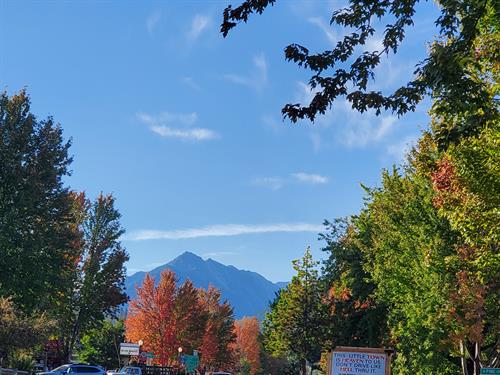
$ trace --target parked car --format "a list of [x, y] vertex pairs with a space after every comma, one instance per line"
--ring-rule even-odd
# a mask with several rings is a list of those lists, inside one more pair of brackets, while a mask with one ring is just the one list
[[77, 374], [100, 375], [105, 375], [105, 371], [101, 366], [97, 366], [84, 364], [66, 364], [52, 370], [48, 372], [37, 372], [37, 375], [56, 375]]
[[121, 369], [117, 370], [109, 370], [105, 373], [108, 375], [142, 375], [142, 371], [140, 367], [129, 366], [125, 366]]

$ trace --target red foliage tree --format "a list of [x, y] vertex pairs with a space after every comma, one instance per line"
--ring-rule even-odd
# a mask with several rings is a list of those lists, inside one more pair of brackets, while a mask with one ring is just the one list
[[170, 270], [166, 270], [161, 273], [161, 278], [157, 287], [155, 287], [155, 280], [147, 274], [141, 287], [137, 287], [137, 299], [131, 301], [128, 314], [126, 321], [126, 337], [128, 341], [134, 342], [143, 341], [143, 349], [147, 351], [151, 351], [159, 356], [159, 363], [162, 365], [167, 365], [175, 358], [177, 346], [175, 307], [176, 283], [176, 278], [174, 273]]

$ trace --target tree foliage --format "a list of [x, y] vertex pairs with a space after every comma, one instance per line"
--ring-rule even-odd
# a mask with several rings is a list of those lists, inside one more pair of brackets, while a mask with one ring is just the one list
[[80, 341], [80, 347], [77, 354], [79, 361], [86, 363], [91, 363], [98, 364], [108, 369], [120, 368], [120, 343], [125, 342], [124, 325], [122, 321], [113, 321], [107, 320], [99, 327], [90, 329], [85, 333]]
[[77, 237], [74, 227], [75, 220], [72, 209], [73, 204], [67, 188], [63, 184], [62, 178], [69, 174], [69, 165], [71, 161], [68, 151], [71, 143], [64, 141], [61, 127], [50, 117], [44, 120], [38, 120], [30, 111], [30, 100], [24, 90], [10, 97], [5, 92], [0, 94], [0, 296], [9, 297], [25, 311], [44, 310], [51, 308], [64, 288], [74, 255], [72, 243]]
[[259, 337], [260, 329], [259, 322], [256, 317], [245, 317], [235, 322], [235, 328], [236, 338], [235, 349], [236, 355], [239, 359], [240, 365], [248, 364], [248, 375], [256, 375], [260, 369], [260, 346]]
[[384, 303], [376, 298], [375, 293], [376, 286], [370, 278], [369, 273], [363, 268], [366, 261], [366, 257], [359, 245], [360, 236], [351, 220], [340, 219], [333, 222], [325, 221], [325, 233], [320, 234], [320, 239], [326, 242], [326, 246], [323, 250], [328, 256], [323, 265], [321, 278], [326, 295], [325, 301], [328, 305], [327, 333], [323, 345], [323, 349], [331, 349], [338, 345], [347, 346], [356, 346], [379, 347], [384, 343], [385, 336], [387, 308]]
[[89, 201], [83, 194], [73, 194], [74, 210], [78, 219], [78, 225], [79, 239], [73, 243], [77, 256], [73, 258], [73, 263], [71, 277], [66, 283], [66, 289], [59, 307], [58, 315], [61, 323], [61, 338], [64, 343], [65, 358], [69, 359], [76, 343], [84, 332], [90, 329], [98, 327], [108, 317], [113, 317], [117, 311], [118, 307], [129, 300], [123, 288], [126, 274], [124, 264], [128, 259], [128, 255], [125, 249], [121, 246], [119, 238], [124, 232], [119, 221], [120, 215], [114, 206], [115, 199], [110, 195], [101, 195], [93, 202]]
[[51, 331], [55, 326], [54, 321], [50, 320], [44, 313], [37, 316], [29, 316], [15, 305], [12, 299], [0, 297], [0, 365], [7, 360], [12, 360], [15, 356], [16, 351], [30, 349], [38, 345], [43, 344], [48, 337]]
[[271, 311], [267, 314], [263, 324], [266, 349], [276, 357], [285, 357], [300, 364], [301, 373], [305, 375], [307, 363], [314, 365], [320, 358], [326, 323], [324, 295], [318, 272], [318, 262], [314, 261], [308, 247], [303, 258], [292, 262], [296, 273], [290, 284], [279, 292], [275, 300], [271, 305]]
[[233, 358], [232, 348], [235, 338], [233, 330], [233, 310], [227, 301], [221, 302], [221, 295], [217, 289], [210, 287], [206, 290], [198, 289], [188, 280], [178, 287], [175, 274], [171, 270], [166, 270], [161, 273], [161, 277], [156, 287], [154, 278], [147, 274], [141, 286], [137, 287], [137, 298], [131, 301], [127, 318], [125, 322], [127, 340], [134, 342], [143, 341], [143, 349], [155, 353], [158, 357], [158, 362], [162, 365], [175, 364], [178, 360], [178, 348], [182, 346], [184, 354], [196, 350], [201, 351], [201, 363], [208, 368], [223, 369], [232, 364]]
[[[496, 0], [477, 0], [439, 1], [440, 14], [435, 23], [438, 29], [438, 34], [428, 53], [427, 58], [416, 66], [413, 79], [389, 94], [370, 89], [369, 82], [375, 78], [375, 69], [381, 62], [384, 56], [397, 53], [414, 22], [418, 0], [387, 0], [379, 1], [351, 0], [345, 8], [335, 10], [331, 16], [330, 24], [345, 30], [345, 36], [341, 37], [333, 49], [317, 53], [311, 52], [308, 48], [298, 44], [291, 44], [285, 48], [285, 58], [310, 71], [312, 75], [308, 83], [315, 93], [310, 103], [286, 104], [282, 110], [283, 116], [296, 123], [301, 118], [314, 121], [318, 114], [324, 114], [330, 109], [333, 102], [344, 96], [354, 109], [361, 112], [373, 109], [378, 115], [383, 110], [389, 110], [400, 115], [415, 110], [418, 103], [428, 94], [434, 98], [433, 110], [437, 116], [444, 118], [446, 123], [437, 135], [440, 145], [446, 145], [465, 136], [475, 134], [489, 121], [498, 115], [498, 99], [492, 91], [490, 82], [477, 76], [478, 57], [485, 53], [498, 53], [498, 32], [500, 8]], [[240, 22], [247, 22], [252, 13], [262, 14], [268, 6], [275, 5], [276, 0], [247, 0], [235, 8], [230, 5], [224, 10], [221, 32], [224, 37]], [[368, 50], [367, 43], [382, 28], [383, 38], [381, 50]], [[464, 120], [451, 125], [446, 119], [451, 112]], [[487, 74], [488, 66], [483, 66], [482, 74]], [[482, 48], [486, 44], [490, 46], [488, 51]], [[490, 34], [490, 38], [482, 37]]]

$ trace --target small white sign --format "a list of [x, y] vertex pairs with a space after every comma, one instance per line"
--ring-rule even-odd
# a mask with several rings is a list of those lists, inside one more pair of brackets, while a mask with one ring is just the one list
[[331, 375], [361, 375], [365, 374], [374, 375], [386, 375], [386, 355], [381, 353], [357, 352], [342, 351], [336, 352], [334, 350], [332, 358], [332, 368]]
[[120, 355], [133, 356], [138, 356], [140, 351], [140, 346], [139, 344], [129, 343], [121, 343], [120, 346]]

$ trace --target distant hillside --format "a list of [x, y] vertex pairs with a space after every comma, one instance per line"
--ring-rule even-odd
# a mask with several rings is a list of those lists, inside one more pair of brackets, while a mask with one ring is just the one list
[[[273, 300], [277, 291], [286, 286], [286, 282], [273, 283], [255, 272], [240, 270], [232, 266], [224, 265], [211, 259], [205, 260], [190, 252], [185, 252], [170, 262], [152, 270], [148, 273], [158, 281], [163, 270], [168, 269], [173, 270], [179, 279], [179, 283], [183, 283], [186, 279], [190, 279], [196, 287], [207, 288], [209, 284], [213, 285], [221, 291], [223, 298], [228, 300], [234, 309], [235, 316], [238, 320], [244, 316], [255, 316], [262, 318], [267, 310], [269, 302]], [[126, 278], [126, 287], [127, 293], [131, 299], [136, 297], [135, 285], [141, 285], [146, 273], [138, 272]]]

